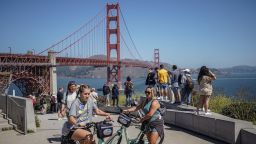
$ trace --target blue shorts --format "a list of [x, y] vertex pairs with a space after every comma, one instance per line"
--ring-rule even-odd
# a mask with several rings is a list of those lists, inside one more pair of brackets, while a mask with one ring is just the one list
[[168, 86], [166, 83], [162, 83], [162, 85], [160, 82], [160, 89], [162, 89], [166, 90]]
[[179, 89], [179, 87], [173, 87], [172, 89], [174, 93], [178, 93]]

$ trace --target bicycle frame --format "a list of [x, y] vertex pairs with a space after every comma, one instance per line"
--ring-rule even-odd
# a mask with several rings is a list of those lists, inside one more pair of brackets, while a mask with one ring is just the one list
[[[130, 139], [128, 138], [126, 129], [127, 129], [126, 127], [122, 125], [120, 129], [117, 130], [115, 134], [119, 135], [117, 136], [122, 136], [120, 135], [124, 134], [126, 142], [128, 143], [126, 144], [142, 144], [142, 142], [145, 144], [149, 143], [148, 142], [144, 142], [143, 138], [145, 134], [145, 133], [146, 132], [141, 130], [139, 134], [138, 134], [136, 138]], [[98, 144], [105, 144], [104, 140], [103, 139], [99, 139], [98, 142]], [[109, 139], [112, 138], [111, 136]]]

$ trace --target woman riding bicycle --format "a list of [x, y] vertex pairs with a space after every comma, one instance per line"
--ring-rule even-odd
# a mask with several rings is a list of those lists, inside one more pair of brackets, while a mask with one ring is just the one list
[[[76, 126], [80, 127], [85, 126], [85, 124], [92, 121], [92, 114], [93, 110], [97, 115], [104, 116], [106, 116], [107, 119], [111, 119], [110, 115], [100, 110], [93, 101], [90, 96], [91, 90], [87, 86], [83, 85], [81, 85], [78, 92], [78, 97], [72, 104], [69, 112], [68, 121], [65, 125], [64, 123], [64, 127], [69, 130], [73, 128], [72, 127]], [[84, 129], [80, 128], [73, 130], [68, 132], [69, 133], [71, 132], [71, 139], [80, 142], [80, 144], [91, 144], [95, 143], [92, 133]]]
[[157, 141], [160, 136], [161, 140], [160, 143], [162, 143], [164, 136], [164, 132], [163, 123], [164, 125], [163, 119], [159, 111], [157, 110], [161, 107], [160, 106], [159, 102], [155, 99], [154, 94], [154, 88], [150, 86], [146, 88], [145, 92], [146, 96], [146, 100], [136, 107], [133, 107], [123, 111], [126, 112], [134, 112], [139, 110], [142, 109], [145, 114], [145, 116], [139, 121], [142, 123], [142, 127], [145, 127], [147, 124], [148, 128], [147, 137], [150, 144], [156, 144]]

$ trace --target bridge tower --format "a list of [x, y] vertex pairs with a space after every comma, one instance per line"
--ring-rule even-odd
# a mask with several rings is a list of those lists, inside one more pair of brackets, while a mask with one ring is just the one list
[[[121, 87], [121, 72], [120, 67], [121, 69], [120, 54], [120, 33], [119, 14], [119, 5], [118, 3], [116, 4], [107, 4], [106, 7], [107, 14], [106, 17], [106, 36], [107, 56], [107, 80], [108, 84], [115, 83], [117, 83], [120, 89]], [[111, 61], [111, 50], [115, 50], [116, 54], [116, 59], [114, 60], [112, 59]]]
[[159, 67], [159, 49], [154, 49], [154, 65], [155, 67]]

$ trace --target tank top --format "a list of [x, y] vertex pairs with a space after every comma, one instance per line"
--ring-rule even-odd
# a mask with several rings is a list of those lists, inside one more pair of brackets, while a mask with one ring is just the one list
[[[142, 109], [145, 114], [147, 114], [150, 110], [151, 105], [153, 101], [154, 100], [150, 100], [148, 103], [146, 99], [146, 103], [143, 108], [144, 109]], [[150, 118], [149, 122], [151, 122], [159, 118], [161, 118], [161, 117], [160, 113], [157, 109], [151, 118]]]

